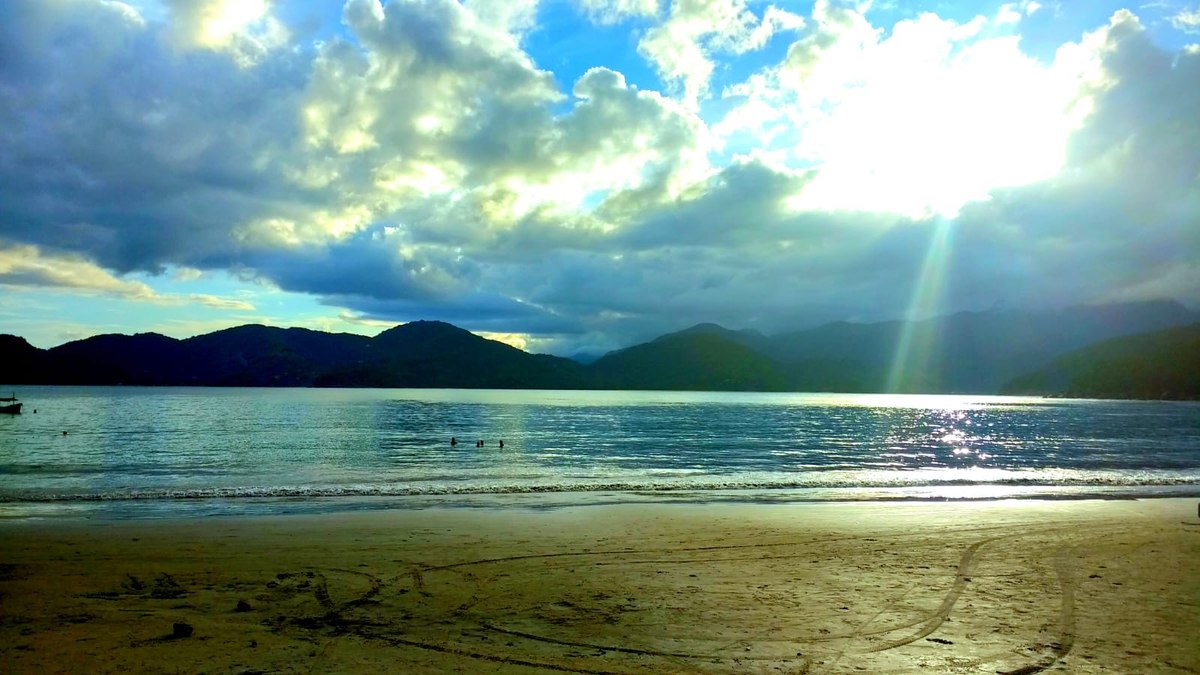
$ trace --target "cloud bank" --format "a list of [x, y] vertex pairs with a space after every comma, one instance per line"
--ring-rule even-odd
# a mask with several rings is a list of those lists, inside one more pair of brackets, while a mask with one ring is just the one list
[[[586, 1], [569, 10], [579, 30], [628, 30], [628, 44], [662, 85], [648, 88], [600, 62], [568, 82], [527, 46], [551, 15], [535, 1], [497, 5], [443, 0], [348, 0], [334, 24], [286, 14], [281, 4], [219, 0], [129, 4], [98, 0], [14, 1], [0, 6], [0, 273], [8, 288], [87, 287], [151, 300], [157, 292], [122, 276], [179, 269], [222, 270], [314, 298], [355, 321], [451, 320], [474, 330], [513, 335], [533, 349], [608, 348], [703, 320], [775, 331], [834, 319], [892, 319], [908, 312], [920, 279], [938, 278], [937, 311], [1013, 306], [1044, 306], [1169, 297], [1200, 305], [1200, 52], [1158, 45], [1137, 16], [1123, 9], [1040, 60], [1024, 52], [1020, 27], [1045, 11], [1031, 2], [961, 21], [924, 13], [891, 22], [857, 6], [819, 0], [806, 16], [738, 0]], [[191, 301], [238, 312], [237, 302], [199, 295]], [[1176, 24], [1190, 31], [1189, 13], [1175, 13]]]

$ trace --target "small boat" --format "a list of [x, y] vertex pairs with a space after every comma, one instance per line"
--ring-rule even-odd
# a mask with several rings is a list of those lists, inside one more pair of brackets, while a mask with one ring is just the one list
[[0, 414], [20, 414], [23, 404], [19, 402], [15, 395], [14, 395], [9, 397], [0, 397]]

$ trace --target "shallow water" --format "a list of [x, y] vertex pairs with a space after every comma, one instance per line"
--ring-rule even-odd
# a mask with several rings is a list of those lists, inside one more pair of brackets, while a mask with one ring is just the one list
[[20, 387], [27, 414], [0, 417], [0, 516], [104, 514], [118, 516], [277, 512], [433, 504], [538, 506], [595, 501], [668, 500], [839, 500], [1200, 495], [1200, 404], [993, 397], [735, 393], [448, 390], [246, 389], [99, 387]]

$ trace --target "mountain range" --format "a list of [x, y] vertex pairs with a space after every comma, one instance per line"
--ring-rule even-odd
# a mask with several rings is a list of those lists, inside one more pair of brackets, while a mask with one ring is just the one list
[[838, 323], [770, 336], [751, 330], [732, 330], [706, 323], [607, 354], [587, 364], [560, 357], [528, 353], [439, 321], [417, 321], [391, 328], [373, 337], [256, 325], [241, 326], [181, 340], [153, 333], [95, 336], [43, 350], [14, 335], [0, 335], [0, 382], [11, 384], [503, 388], [719, 390], [948, 393], [1033, 393], [1110, 392], [1141, 397], [1186, 396], [1190, 389], [1165, 378], [1136, 385], [1099, 381], [1082, 365], [1124, 359], [1124, 370], [1103, 369], [1140, 378], [1142, 363], [1164, 361], [1164, 373], [1172, 372], [1172, 362], [1195, 364], [1197, 350], [1186, 351], [1197, 330], [1200, 314], [1172, 300], [1079, 307], [1056, 311], [999, 310], [961, 313], [912, 322]]

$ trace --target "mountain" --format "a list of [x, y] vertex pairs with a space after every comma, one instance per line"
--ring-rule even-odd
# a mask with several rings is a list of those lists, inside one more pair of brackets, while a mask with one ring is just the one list
[[717, 331], [686, 331], [661, 337], [653, 341], [610, 353], [590, 365], [588, 369], [598, 386], [617, 389], [711, 390], [779, 391], [787, 389], [787, 380], [776, 363], [766, 356]]
[[588, 382], [581, 365], [566, 359], [528, 353], [441, 322], [413, 322], [386, 331], [373, 338], [349, 334], [331, 334], [305, 329], [246, 325], [181, 340], [152, 333], [133, 335], [100, 335], [42, 351], [16, 336], [0, 335], [0, 352], [5, 362], [17, 365], [5, 368], [3, 379], [15, 384], [254, 386], [475, 387], [500, 388], [583, 388]]
[[768, 353], [771, 340], [760, 332], [752, 329], [734, 330], [728, 329], [714, 323], [700, 323], [676, 333], [666, 335], [661, 337], [699, 335], [717, 335], [761, 353]]
[[[916, 322], [893, 321], [869, 324], [833, 323], [809, 330], [772, 336], [763, 353], [784, 364], [831, 369], [836, 380], [838, 370], [826, 367], [836, 363], [843, 373], [855, 373], [854, 382], [831, 382], [833, 391], [885, 391], [894, 385], [898, 391], [933, 393], [993, 393], [1012, 378], [1039, 368], [1059, 356], [1099, 340], [1167, 328], [1200, 320], [1200, 314], [1170, 300], [1078, 307], [1057, 311], [994, 310], [986, 312], [963, 312]], [[810, 377], [803, 388], [831, 389]], [[892, 372], [897, 360], [904, 366]]]
[[[809, 330], [768, 336], [752, 330], [730, 330], [715, 324], [701, 324], [605, 355], [585, 365], [570, 359], [531, 354], [440, 321], [415, 321], [385, 331], [374, 337], [255, 325], [241, 326], [181, 340], [153, 333], [95, 336], [42, 351], [19, 337], [0, 335], [0, 377], [9, 383], [234, 386], [290, 386], [726, 390], [862, 392], [994, 393], [1018, 376], [1040, 370], [1072, 351], [1103, 340], [1199, 322], [1200, 314], [1171, 301], [1072, 308], [1056, 312], [995, 311], [959, 313], [918, 322], [832, 323]], [[1064, 366], [1022, 386], [1053, 391], [1063, 390], [1078, 374]]]
[[[30, 344], [23, 338], [12, 335], [0, 334], [0, 361], [3, 365], [1, 379], [10, 384], [30, 384], [42, 382], [48, 366], [46, 352]], [[7, 396], [11, 393], [0, 392], [0, 396]]]
[[486, 339], [447, 323], [432, 321], [415, 321], [387, 330], [369, 341], [366, 359], [333, 369], [314, 380], [318, 386], [491, 388], [581, 388], [587, 384], [583, 366], [568, 359], [543, 355], [533, 355], [505, 344]]
[[200, 384], [228, 386], [311, 386], [323, 375], [332, 370], [369, 361], [371, 338], [350, 334], [332, 334], [301, 328], [282, 328], [257, 325], [245, 325], [186, 339], [183, 343], [187, 350], [185, 374], [181, 378]]
[[1018, 394], [1051, 395], [1087, 398], [1200, 399], [1200, 323], [1191, 325], [1108, 340], [1079, 349], [1057, 359], [1037, 371], [1015, 379], [1003, 387], [1003, 393]]
[[180, 367], [186, 358], [186, 350], [181, 341], [155, 333], [143, 333], [134, 335], [106, 334], [71, 342], [48, 350], [44, 356], [47, 372], [43, 381], [56, 384], [80, 384], [89, 385], [112, 384], [149, 385], [184, 384], [180, 376]]

